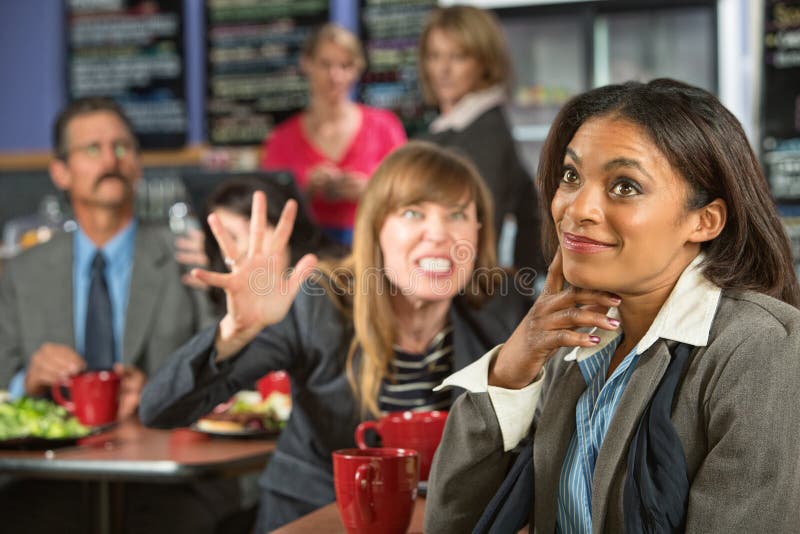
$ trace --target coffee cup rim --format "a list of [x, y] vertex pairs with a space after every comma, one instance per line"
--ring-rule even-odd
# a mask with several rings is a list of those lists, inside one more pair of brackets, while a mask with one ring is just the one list
[[85, 378], [91, 376], [97, 376], [101, 380], [106, 381], [110, 381], [119, 380], [120, 376], [115, 370], [111, 369], [91, 369], [89, 370], [84, 370], [70, 378], [74, 379], [78, 379]]
[[395, 411], [384, 414], [380, 419], [387, 420], [398, 421], [396, 420], [408, 421], [412, 420], [417, 421], [423, 421], [427, 420], [436, 421], [446, 419], [448, 415], [448, 411], [444, 410], [418, 411], [405, 410], [401, 411]]
[[363, 449], [355, 448], [340, 449], [332, 452], [333, 456], [345, 459], [363, 459], [367, 458], [374, 459], [381, 459], [404, 458], [419, 457], [418, 451], [414, 449], [391, 447], [371, 447]]

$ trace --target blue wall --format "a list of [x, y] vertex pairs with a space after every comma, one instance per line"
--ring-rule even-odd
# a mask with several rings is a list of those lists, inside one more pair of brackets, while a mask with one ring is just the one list
[[[0, 152], [31, 151], [49, 150], [51, 125], [57, 113], [66, 102], [66, 81], [64, 19], [61, 0], [0, 0]], [[204, 3], [200, 0], [184, 0], [185, 16], [184, 27], [186, 58], [187, 101], [189, 125], [189, 144], [199, 143], [205, 141], [204, 124], [205, 63], [204, 18]], [[331, 0], [331, 19], [353, 30], [357, 30], [357, 0]]]
[[3, 0], [0, 4], [0, 151], [19, 151], [48, 149], [50, 145], [50, 124], [66, 99], [64, 45], [65, 41], [63, 15], [60, 1], [50, 0], [28, 0], [20, 2]]

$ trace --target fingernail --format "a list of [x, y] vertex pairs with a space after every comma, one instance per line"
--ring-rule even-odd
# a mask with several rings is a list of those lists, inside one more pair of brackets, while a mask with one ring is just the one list
[[594, 344], [598, 344], [600, 342], [600, 338], [596, 336], [589, 336], [589, 340]]
[[616, 319], [611, 318], [607, 318], [607, 322], [612, 326], [615, 328], [619, 326], [620, 325], [620, 321]]
[[618, 304], [621, 303], [622, 299], [618, 295], [612, 294], [611, 295], [611, 300]]

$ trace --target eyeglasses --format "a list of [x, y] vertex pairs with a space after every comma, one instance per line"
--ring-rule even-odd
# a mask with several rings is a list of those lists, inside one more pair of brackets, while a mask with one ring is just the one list
[[[120, 160], [125, 158], [132, 154], [136, 151], [136, 144], [130, 140], [125, 139], [112, 141], [111, 145], [112, 151], [116, 159]], [[102, 153], [102, 145], [99, 141], [87, 144], [73, 147], [68, 150], [65, 156], [77, 152], [90, 159], [96, 159], [100, 157]]]

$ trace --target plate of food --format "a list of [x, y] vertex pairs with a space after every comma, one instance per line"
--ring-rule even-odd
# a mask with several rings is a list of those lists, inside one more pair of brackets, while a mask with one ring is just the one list
[[46, 450], [75, 444], [80, 439], [102, 431], [106, 427], [91, 427], [83, 425], [62, 407], [48, 400], [26, 397], [14, 400], [0, 402], [0, 449], [23, 449]]
[[209, 435], [223, 437], [249, 438], [268, 437], [278, 435], [284, 427], [291, 411], [291, 400], [290, 396], [280, 392], [273, 392], [264, 400], [257, 391], [243, 391], [236, 394], [230, 401], [219, 406], [211, 413], [198, 420], [191, 428]]

